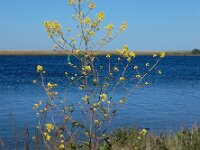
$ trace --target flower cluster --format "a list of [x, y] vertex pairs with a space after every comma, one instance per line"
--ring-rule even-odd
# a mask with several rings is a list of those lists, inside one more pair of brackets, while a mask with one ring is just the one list
[[47, 132], [50, 132], [54, 129], [54, 125], [50, 123], [46, 123], [45, 126], [47, 130]]
[[[37, 67], [37, 71], [38, 73], [43, 71], [43, 66], [39, 65]], [[34, 82], [35, 82], [35, 81], [34, 80]]]
[[48, 20], [49, 21], [45, 21], [44, 24], [44, 26], [46, 30], [49, 34], [49, 38], [50, 36], [52, 38], [55, 34], [60, 35], [58, 34], [62, 34], [62, 27], [57, 21], [53, 22]]

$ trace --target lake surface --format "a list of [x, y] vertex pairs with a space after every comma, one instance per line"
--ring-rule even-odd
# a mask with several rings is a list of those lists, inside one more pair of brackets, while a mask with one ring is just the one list
[[[162, 75], [151, 74], [149, 78], [150, 82], [150, 86], [136, 90], [128, 99], [128, 104], [123, 107], [119, 112], [117, 117], [113, 123], [113, 127], [124, 126], [130, 126], [135, 124], [140, 128], [150, 128], [153, 132], [162, 131], [176, 131], [182, 126], [189, 127], [195, 123], [200, 122], [200, 57], [180, 56], [168, 56], [159, 63], [158, 68], [162, 70]], [[67, 57], [61, 56], [0, 56], [0, 132], [0, 136], [7, 137], [10, 129], [8, 125], [11, 123], [9, 116], [10, 112], [14, 115], [16, 122], [17, 128], [21, 128], [25, 123], [29, 128], [33, 128], [37, 123], [34, 110], [32, 110], [33, 104], [39, 100], [44, 98], [40, 89], [31, 82], [39, 76], [36, 73], [36, 67], [38, 64], [43, 65], [46, 71], [46, 74], [48, 81], [58, 83], [62, 88], [65, 82], [64, 72], [67, 71]], [[153, 58], [149, 56], [138, 56], [133, 62], [139, 66], [144, 66], [145, 62], [153, 63]], [[98, 57], [103, 63], [106, 57]], [[62, 95], [62, 89], [61, 87], [60, 92]]]

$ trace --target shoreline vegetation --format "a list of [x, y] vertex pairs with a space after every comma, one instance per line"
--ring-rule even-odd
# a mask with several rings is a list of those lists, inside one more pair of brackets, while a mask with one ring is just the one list
[[[107, 138], [99, 144], [99, 148], [96, 150], [199, 150], [200, 140], [200, 128], [195, 125], [188, 129], [181, 129], [175, 133], [166, 133], [160, 132], [160, 134], [156, 135], [146, 129], [138, 129], [135, 125], [128, 128], [124, 127], [115, 129], [111, 131]], [[39, 149], [49, 149], [40, 141], [38, 144], [33, 137], [31, 141], [31, 135], [26, 133], [29, 132], [28, 128], [24, 128], [24, 130], [16, 132], [18, 136], [13, 136], [13, 141], [7, 141], [0, 136], [0, 149], [4, 150], [13, 149], [34, 149], [32, 148]], [[86, 143], [73, 143], [68, 140], [64, 142], [69, 147], [66, 150], [70, 149], [71, 150], [88, 150]], [[55, 148], [55, 150], [65, 150], [64, 148]], [[54, 145], [56, 141], [52, 141]]]
[[[37, 50], [33, 51], [34, 50], [28, 50], [24, 51], [20, 50], [0, 50], [0, 56], [62, 56], [67, 55], [72, 53], [68, 51], [62, 51], [44, 50], [40, 50], [42, 51]], [[199, 49], [197, 53], [197, 49], [195, 49], [191, 51], [167, 51], [165, 52], [167, 56], [200, 56], [200, 51]], [[135, 54], [139, 56], [146, 56], [156, 54], [161, 52], [159, 51], [134, 51]], [[120, 55], [117, 52], [113, 51], [93, 51], [92, 53], [95, 55], [100, 55], [98, 56], [105, 55], [108, 53], [112, 55]], [[75, 52], [73, 53], [77, 55], [77, 53]]]

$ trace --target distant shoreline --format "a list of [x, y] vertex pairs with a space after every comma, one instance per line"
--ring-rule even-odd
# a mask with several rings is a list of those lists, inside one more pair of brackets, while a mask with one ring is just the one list
[[[71, 54], [70, 52], [66, 51], [56, 51], [50, 50], [44, 51], [46, 50], [38, 51], [14, 51], [4, 50], [0, 50], [0, 56], [62, 56], [66, 55]], [[200, 56], [200, 55], [191, 54], [193, 53], [190, 51], [166, 51], [166, 55], [171, 56]], [[154, 53], [159, 54], [160, 52], [158, 51], [134, 51], [136, 55], [138, 55], [142, 56], [142, 55], [146, 56], [156, 54]], [[110, 53], [112, 55], [119, 55], [116, 52], [112, 51], [94, 51], [94, 54], [97, 55], [107, 55], [105, 54]]]

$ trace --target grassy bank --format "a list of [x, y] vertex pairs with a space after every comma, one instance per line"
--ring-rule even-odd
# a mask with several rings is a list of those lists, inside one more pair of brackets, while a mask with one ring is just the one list
[[[194, 127], [190, 129], [183, 129], [178, 132], [174, 134], [160, 133], [160, 135], [155, 135], [145, 129], [140, 129], [140, 130], [135, 127], [130, 127], [132, 128], [123, 128], [117, 129], [110, 133], [108, 137], [105, 138], [98, 147], [98, 150], [199, 150], [200, 148], [200, 128], [196, 127]], [[36, 147], [36, 143], [34, 143], [34, 140], [28, 140], [28, 138], [31, 139], [31, 135], [27, 135], [26, 137], [21, 137], [23, 136], [13, 139], [13, 143], [16, 143], [13, 145], [6, 145], [6, 143], [0, 136], [0, 149], [5, 149], [6, 150], [10, 148], [10, 147], [17, 146], [18, 149], [33, 149]], [[65, 150], [88, 150], [87, 144], [85, 142], [77, 144], [78, 143], [73, 143], [66, 141], [65, 142], [65, 146], [66, 144]], [[39, 145], [40, 149], [46, 149], [45, 146], [42, 146], [42, 140]], [[60, 149], [59, 147], [55, 149], [55, 147], [53, 149], [58, 150]], [[20, 134], [23, 135], [25, 134]]]
[[110, 145], [111, 149], [116, 150], [123, 150], [121, 149], [128, 150], [132, 150], [136, 149], [141, 150], [199, 150], [200, 148], [200, 128], [194, 127], [189, 130], [185, 129], [181, 130], [175, 134], [171, 135], [170, 134], [162, 133], [158, 136], [155, 135], [149, 132], [145, 133], [135, 128], [123, 129], [119, 129], [114, 132], [110, 135]]
[[[63, 51], [55, 51], [49, 50], [33, 51], [15, 51], [4, 50], [0, 51], [0, 55], [3, 56], [9, 56], [9, 55], [13, 56], [17, 55], [26, 56], [61, 56], [71, 54], [71, 52]], [[192, 53], [192, 51], [166, 51], [166, 55], [171, 56], [196, 56], [200, 55], [199, 53]], [[158, 51], [133, 51], [137, 54], [135, 55], [152, 55], [156, 53], [161, 53]], [[96, 55], [107, 55], [105, 54], [110, 53], [112, 55], [118, 55], [118, 53], [114, 51], [94, 51], [93, 53]], [[74, 53], [77, 55], [75, 51]]]

